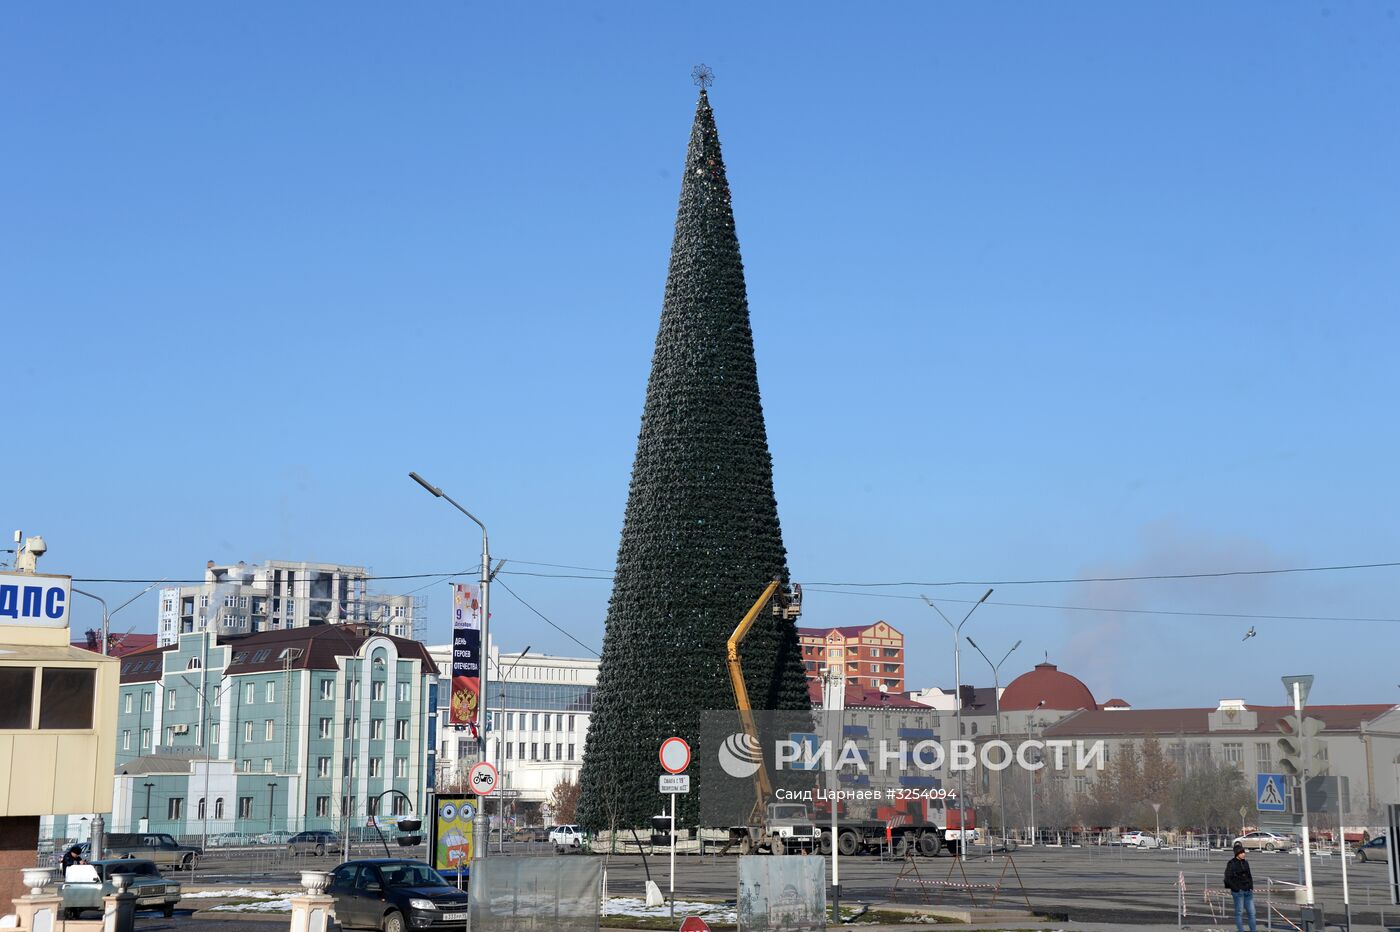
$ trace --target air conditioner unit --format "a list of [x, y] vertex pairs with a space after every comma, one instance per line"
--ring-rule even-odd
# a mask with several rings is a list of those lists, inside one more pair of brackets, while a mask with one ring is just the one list
[[173, 734], [180, 735], [188, 734], [189, 730], [189, 726], [186, 724], [178, 724], [173, 726]]

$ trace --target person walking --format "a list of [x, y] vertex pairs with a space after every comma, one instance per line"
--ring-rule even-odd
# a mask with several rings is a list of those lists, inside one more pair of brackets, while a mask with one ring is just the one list
[[1232, 894], [1235, 911], [1235, 920], [1237, 932], [1245, 932], [1244, 917], [1248, 916], [1248, 932], [1257, 932], [1256, 917], [1253, 895], [1253, 883], [1251, 870], [1246, 860], [1246, 850], [1242, 843], [1236, 842], [1233, 847], [1233, 857], [1227, 865], [1224, 874], [1224, 885]]

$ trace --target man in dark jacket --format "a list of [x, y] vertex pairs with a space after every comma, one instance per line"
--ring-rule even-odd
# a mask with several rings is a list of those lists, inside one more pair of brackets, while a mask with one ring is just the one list
[[1233, 857], [1226, 867], [1224, 875], [1224, 885], [1232, 894], [1235, 910], [1235, 919], [1237, 932], [1245, 932], [1244, 917], [1248, 916], [1249, 932], [1257, 932], [1255, 907], [1253, 900], [1253, 884], [1251, 871], [1246, 859], [1246, 850], [1241, 843], [1236, 842], [1233, 847]]

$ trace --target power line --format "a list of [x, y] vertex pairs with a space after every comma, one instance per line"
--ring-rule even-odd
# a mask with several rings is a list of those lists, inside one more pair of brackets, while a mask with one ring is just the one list
[[[1195, 617], [1264, 620], [1357, 622], [1400, 623], [1400, 618], [1284, 615], [1139, 609], [996, 601], [988, 600], [987, 605], [1071, 611]], [[853, 592], [827, 589], [817, 589], [807, 586], [803, 591], [863, 597], [923, 601], [917, 596]], [[975, 599], [940, 598], [935, 601], [969, 604], [976, 603]]]
[[1142, 581], [1175, 580], [1306, 573], [1400, 567], [1400, 562], [1380, 562], [1374, 563], [1207, 572], [1193, 573], [1092, 577], [996, 580], [915, 581], [895, 582], [838, 582], [814, 581], [808, 585], [857, 588], [900, 587], [1000, 586]]
[[503, 588], [524, 606], [556, 630], [595, 656], [600, 656], [598, 652], [557, 624], [527, 602], [503, 582], [497, 580], [496, 584]]

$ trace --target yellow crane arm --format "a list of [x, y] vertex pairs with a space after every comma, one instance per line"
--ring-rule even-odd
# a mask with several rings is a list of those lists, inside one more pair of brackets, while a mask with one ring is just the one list
[[[781, 585], [781, 579], [773, 579], [740, 622], [727, 642], [727, 665], [736, 704], [744, 731], [752, 740], [753, 746], [757, 747], [759, 738], [743, 674], [739, 647], [764, 608], [774, 596]], [[756, 815], [761, 815], [767, 802], [772, 795], [772, 786], [761, 756], [760, 764], [755, 776], [757, 799], [755, 810]]]

